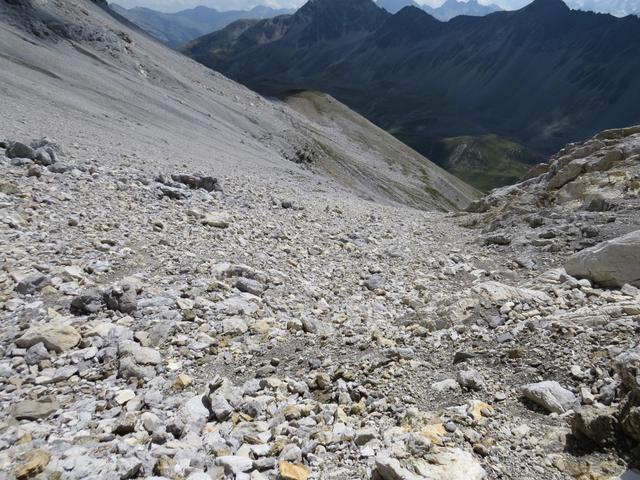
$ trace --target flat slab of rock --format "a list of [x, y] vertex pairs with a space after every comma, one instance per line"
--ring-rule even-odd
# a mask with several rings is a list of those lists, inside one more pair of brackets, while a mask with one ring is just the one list
[[494, 281], [478, 283], [474, 288], [475, 291], [492, 302], [500, 305], [510, 301], [516, 303], [530, 303], [547, 304], [552, 303], [551, 297], [544, 292], [530, 289], [513, 287]]
[[565, 268], [568, 274], [578, 278], [585, 278], [601, 286], [613, 288], [619, 288], [627, 284], [640, 288], [640, 229], [624, 236], [613, 239], [588, 249], [583, 250], [569, 258], [565, 264]]
[[19, 402], [14, 405], [12, 411], [13, 416], [18, 420], [37, 420], [46, 418], [58, 410], [60, 406], [56, 400], [43, 400], [39, 401], [29, 400], [24, 400], [26, 401]]
[[522, 392], [525, 397], [544, 408], [549, 412], [560, 413], [564, 413], [574, 408], [576, 404], [577, 400], [576, 396], [570, 391], [564, 388], [557, 381], [546, 381], [522, 386]]
[[80, 342], [81, 337], [75, 328], [69, 325], [49, 324], [29, 328], [23, 335], [16, 340], [16, 345], [21, 348], [29, 348], [41, 342], [42, 342], [49, 351], [54, 351], [60, 353], [74, 348]]
[[129, 356], [133, 358], [138, 365], [157, 365], [161, 363], [161, 356], [159, 352], [151, 348], [141, 346], [140, 344], [130, 340], [125, 340], [119, 343], [119, 352], [122, 357]]
[[213, 212], [205, 215], [204, 219], [202, 221], [202, 225], [218, 228], [228, 228], [231, 222], [231, 218], [228, 214], [219, 212]]

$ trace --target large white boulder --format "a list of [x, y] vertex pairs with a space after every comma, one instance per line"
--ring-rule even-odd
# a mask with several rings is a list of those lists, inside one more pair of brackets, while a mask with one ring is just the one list
[[557, 381], [546, 381], [522, 386], [522, 392], [525, 397], [530, 400], [541, 406], [550, 412], [560, 413], [564, 413], [574, 408], [577, 404], [577, 398], [572, 392], [564, 388]]
[[469, 453], [460, 449], [452, 448], [437, 452], [430, 456], [429, 461], [422, 459], [415, 459], [411, 461], [405, 461], [405, 465], [401, 464], [398, 460], [382, 452], [376, 459], [376, 471], [383, 480], [483, 480], [487, 478], [487, 474], [480, 463]]
[[568, 274], [578, 278], [586, 278], [599, 285], [606, 287], [618, 288], [627, 283], [640, 288], [640, 229], [624, 236], [613, 239], [577, 253], [567, 260], [565, 267]]

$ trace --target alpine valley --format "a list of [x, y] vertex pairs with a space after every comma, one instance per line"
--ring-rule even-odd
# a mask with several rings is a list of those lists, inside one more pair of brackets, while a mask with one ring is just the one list
[[[637, 115], [637, 19], [571, 11], [557, 0], [538, 0], [521, 11], [457, 17], [444, 24], [413, 6], [392, 14], [368, 0], [311, 0], [292, 15], [239, 21], [194, 42], [185, 50], [270, 95], [262, 95], [160, 42], [101, 0], [0, 0], [0, 480], [638, 480], [640, 476], [640, 125], [621, 125]], [[442, 156], [442, 163], [482, 188], [510, 181], [539, 160], [524, 176], [485, 195], [401, 141]], [[541, 157], [564, 140], [587, 136]]]
[[610, 126], [621, 126], [640, 121], [640, 54], [640, 18], [631, 15], [624, 18], [569, 9], [561, 0], [536, 0], [521, 10], [496, 12], [482, 17], [461, 16], [442, 23], [421, 9], [409, 6], [392, 15], [369, 0], [311, 0], [294, 14], [260, 21], [243, 21], [195, 40], [182, 49], [185, 54], [264, 94], [286, 97], [291, 91], [316, 90], [329, 93], [431, 159], [483, 190], [515, 181], [532, 165], [568, 142], [577, 141]]

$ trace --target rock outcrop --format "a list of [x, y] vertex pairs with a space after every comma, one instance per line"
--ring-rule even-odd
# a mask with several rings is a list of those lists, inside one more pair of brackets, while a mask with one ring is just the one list
[[596, 284], [608, 287], [620, 288], [627, 284], [640, 288], [640, 229], [621, 237], [610, 240], [591, 248], [583, 250], [569, 258], [565, 264], [565, 268], [568, 274], [578, 278], [586, 278]]

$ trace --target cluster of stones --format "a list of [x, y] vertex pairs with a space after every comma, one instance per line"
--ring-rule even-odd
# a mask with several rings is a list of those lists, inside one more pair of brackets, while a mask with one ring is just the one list
[[[639, 241], [631, 234], [577, 253], [583, 260], [554, 251], [526, 263], [515, 242], [477, 242], [477, 232], [467, 227], [476, 215], [454, 216], [377, 205], [340, 195], [319, 201], [294, 184], [274, 187], [274, 181], [226, 177], [223, 184], [207, 174], [159, 174], [78, 159], [49, 138], [27, 144], [0, 143], [0, 241], [7, 246], [0, 260], [0, 405], [0, 470], [9, 478], [63, 478], [274, 479], [375, 478], [387, 480], [534, 478], [616, 478], [638, 453], [640, 396], [638, 339], [640, 292], [635, 271]], [[51, 163], [44, 165], [36, 152], [46, 152]]]

